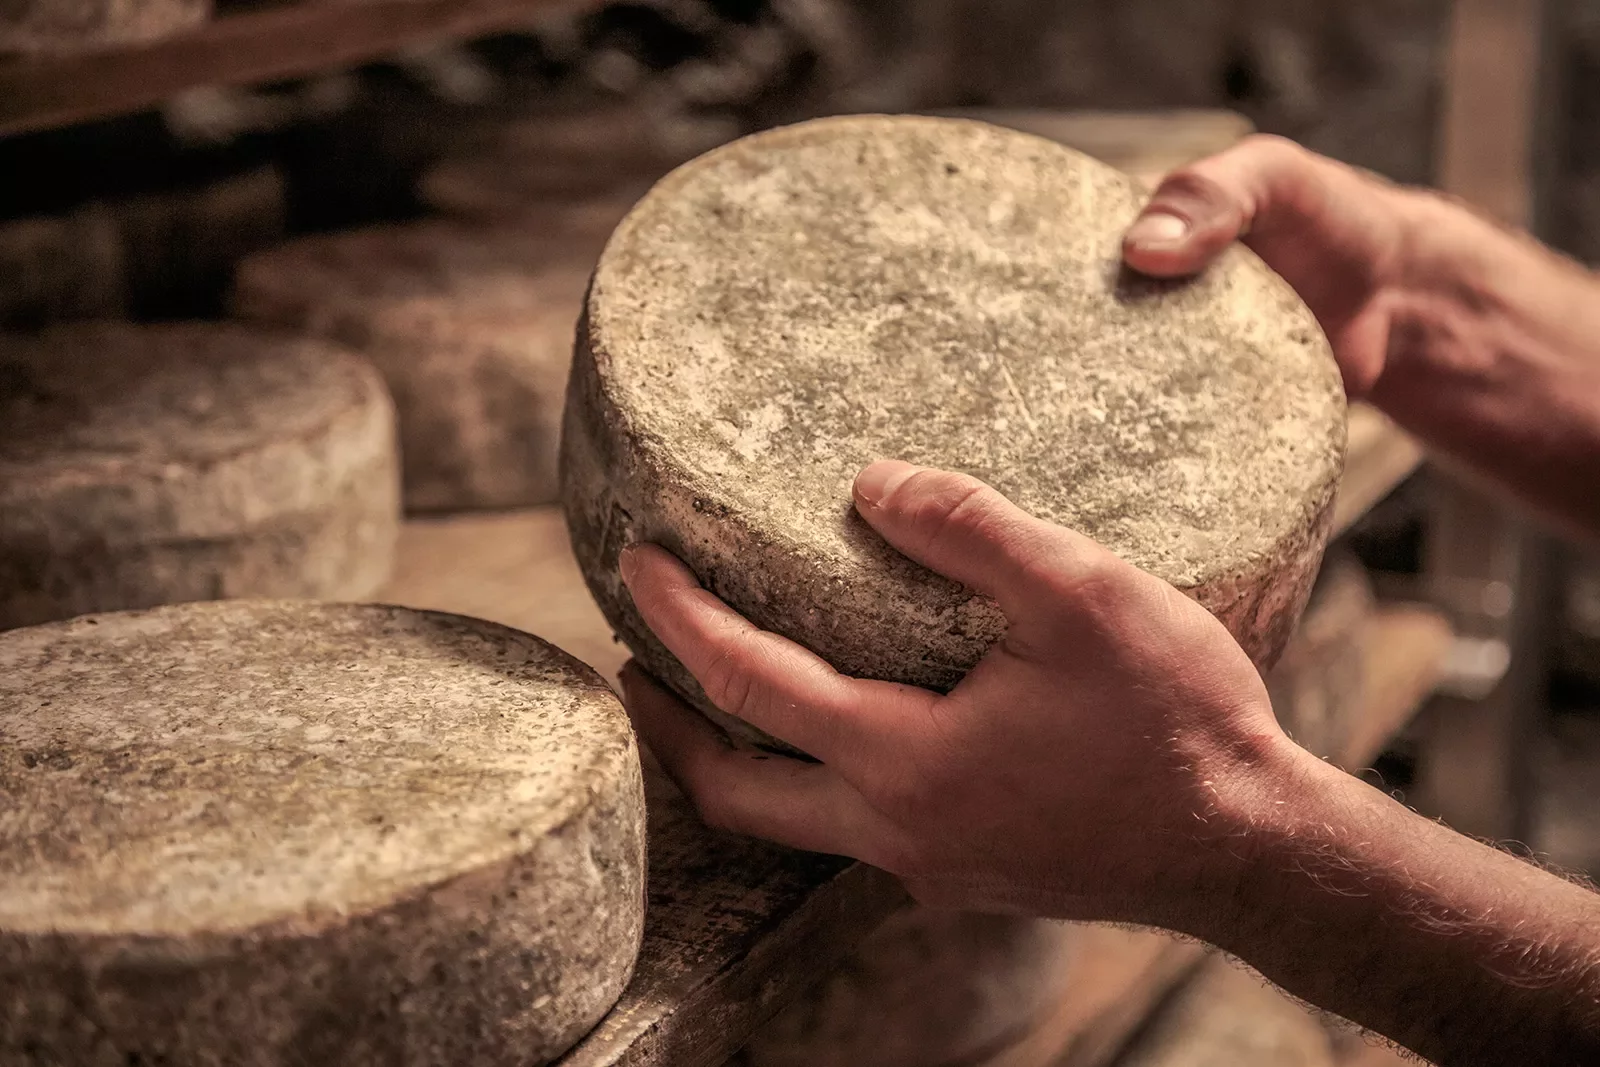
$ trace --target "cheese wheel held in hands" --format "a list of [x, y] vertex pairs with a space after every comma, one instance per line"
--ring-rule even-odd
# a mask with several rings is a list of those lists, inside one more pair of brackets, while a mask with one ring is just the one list
[[[642, 625], [615, 569], [619, 548], [632, 541], [656, 541], [680, 556], [710, 589], [757, 624], [799, 641], [846, 673], [948, 690], [1004, 632], [995, 603], [912, 563], [885, 543], [852, 512], [851, 481], [872, 460], [893, 458], [975, 474], [1032, 514], [1077, 530], [1193, 597], [1220, 618], [1260, 667], [1274, 661], [1306, 600], [1325, 542], [1345, 444], [1341, 376], [1314, 318], [1286, 285], [1249, 252], [1236, 247], [1198, 280], [1159, 283], [1130, 274], [1120, 261], [1121, 237], [1143, 202], [1134, 180], [1065, 147], [1019, 132], [951, 118], [869, 116], [827, 119], [747, 137], [694, 160], [658, 183], [614, 233], [597, 267], [579, 337], [564, 426], [563, 493], [577, 555], [601, 607], [645, 666], [714, 716], [693, 680]], [[768, 740], [723, 716], [724, 725], [757, 743]]]

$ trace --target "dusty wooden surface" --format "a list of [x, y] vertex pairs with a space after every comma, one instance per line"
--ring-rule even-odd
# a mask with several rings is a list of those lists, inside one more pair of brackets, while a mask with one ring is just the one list
[[0, 136], [144, 110], [190, 88], [217, 85], [240, 85], [282, 79], [391, 54], [412, 46], [518, 28], [563, 5], [569, 8], [585, 0], [299, 0], [221, 16], [194, 30], [162, 41], [63, 58], [0, 59]]
[[1399, 733], [1433, 693], [1443, 676], [1452, 639], [1450, 624], [1438, 611], [1415, 605], [1397, 605], [1382, 609], [1367, 627], [1362, 637], [1366, 653], [1366, 700], [1362, 715], [1350, 724], [1339, 752], [1323, 754], [1347, 770], [1358, 771], [1370, 765], [1382, 752], [1385, 745]]
[[1353, 404], [1350, 409], [1345, 473], [1335, 505], [1334, 537], [1344, 532], [1416, 471], [1423, 458], [1422, 447], [1412, 438], [1376, 409], [1364, 404]]
[[1305, 1010], [1256, 975], [1216, 955], [1208, 959], [1148, 1020], [1147, 1024], [1115, 1061], [1115, 1067], [1335, 1067], [1333, 1042], [1324, 1027]]
[[1207, 951], [1203, 945], [1154, 930], [1134, 930], [1100, 926], [1080, 926], [1079, 957], [1074, 964], [1069, 987], [1074, 994], [1025, 1039], [981, 1067], [1107, 1067], [1158, 1004], [1205, 960]]

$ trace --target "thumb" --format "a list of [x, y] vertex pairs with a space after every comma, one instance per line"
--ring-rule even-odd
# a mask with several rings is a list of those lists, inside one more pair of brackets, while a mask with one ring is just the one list
[[1125, 236], [1123, 250], [1127, 265], [1141, 272], [1161, 277], [1183, 276], [1200, 271], [1240, 238], [1316, 307], [1319, 285], [1336, 276], [1341, 289], [1370, 289], [1377, 273], [1391, 261], [1398, 223], [1391, 186], [1373, 176], [1311, 152], [1281, 137], [1254, 136], [1219, 154], [1170, 174], [1161, 184]]
[[854, 483], [856, 511], [892, 546], [921, 565], [995, 599], [1010, 618], [1039, 592], [1040, 577], [1052, 569], [1067, 573], [1105, 551], [1086, 538], [1028, 515], [990, 486], [970, 476], [915, 466], [901, 461], [881, 461], [864, 469]]

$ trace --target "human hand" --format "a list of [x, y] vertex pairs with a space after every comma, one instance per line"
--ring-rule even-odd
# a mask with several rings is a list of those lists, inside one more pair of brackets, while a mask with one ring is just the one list
[[642, 737], [710, 824], [801, 848], [856, 857], [892, 872], [923, 902], [970, 909], [1185, 926], [1184, 907], [1198, 906], [1229, 878], [1238, 839], [1296, 761], [1309, 758], [1279, 730], [1257, 672], [1226, 629], [1198, 604], [1080, 535], [1029, 516], [994, 490], [967, 476], [884, 462], [867, 467], [855, 484], [855, 508], [889, 543], [919, 563], [996, 599], [1010, 623], [1008, 633], [950, 694], [843, 676], [799, 645], [753, 626], [700, 586], [685, 566], [657, 546], [636, 546], [623, 552], [621, 571], [642, 617], [721, 709], [819, 758], [820, 764], [730, 747], [722, 733], [631, 664], [623, 673], [626, 704]]
[[1413, 219], [1424, 210], [1425, 195], [1395, 186], [1276, 137], [1258, 136], [1166, 177], [1125, 237], [1124, 259], [1132, 269], [1158, 277], [1186, 276], [1197, 272], [1240, 239], [1295, 289], [1317, 318], [1333, 346], [1350, 396], [1361, 398], [1374, 388], [1385, 368], [1391, 340], [1392, 299], [1413, 271]]

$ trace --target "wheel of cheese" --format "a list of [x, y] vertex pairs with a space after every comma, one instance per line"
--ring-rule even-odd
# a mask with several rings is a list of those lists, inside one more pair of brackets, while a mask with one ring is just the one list
[[1023, 917], [986, 915], [913, 907], [892, 917], [862, 943], [850, 959], [757, 1031], [740, 1056], [744, 1067], [951, 1067], [980, 1063], [1018, 1042], [1069, 996], [1068, 984], [1078, 955], [1076, 928], [1063, 923]]
[[89, 205], [68, 215], [23, 217], [0, 222], [0, 329], [33, 329], [67, 320], [121, 317], [128, 309], [126, 250], [113, 213], [101, 205]]
[[568, 217], [601, 219], [614, 212], [604, 231], [608, 232], [642, 193], [667, 171], [727, 138], [722, 129], [683, 128], [632, 104], [528, 117], [504, 125], [471, 150], [443, 160], [429, 168], [418, 183], [419, 198], [437, 211], [472, 219], [526, 219], [540, 224]]
[[392, 405], [376, 372], [363, 359], [325, 344], [222, 324], [194, 323], [165, 325], [85, 324], [62, 326], [31, 336], [0, 337], [0, 629], [86, 613], [226, 597], [277, 596], [360, 599], [374, 592], [389, 574], [398, 527], [398, 463]]
[[0, 54], [65, 55], [118, 46], [136, 45], [179, 34], [204, 22], [212, 12], [212, 0], [21, 0], [0, 9]]
[[370, 357], [384, 376], [399, 411], [405, 505], [413, 511], [448, 511], [543, 504], [556, 500], [558, 439], [574, 332], [593, 260], [527, 231], [486, 229], [431, 221], [306, 238], [246, 259], [238, 272], [233, 300], [235, 314], [340, 342]]
[[[1130, 275], [1120, 263], [1121, 236], [1143, 202], [1133, 180], [1068, 148], [1022, 133], [950, 118], [870, 116], [826, 119], [752, 136], [703, 156], [659, 182], [614, 233], [597, 267], [580, 330], [563, 436], [563, 494], [578, 561], [609, 620], [646, 667], [714, 717], [695, 682], [641, 624], [615, 570], [618, 550], [629, 541], [656, 541], [681, 556], [708, 587], [759, 625], [802, 642], [845, 673], [948, 690], [1004, 632], [995, 603], [909, 562], [853, 514], [850, 483], [868, 462], [889, 457], [976, 474], [1033, 515], [1076, 529], [1191, 596], [1219, 617], [1261, 668], [1274, 661], [1306, 600], [1327, 535], [1344, 448], [1344, 401], [1338, 369], [1314, 319], [1283, 281], [1240, 247], [1195, 281], [1161, 284]], [[724, 717], [747, 740], [767, 740]]]
[[287, 209], [283, 176], [275, 166], [266, 166], [208, 181], [127, 199], [113, 205], [127, 252], [129, 300], [136, 318], [165, 319], [195, 316], [212, 317], [220, 312], [237, 263], [250, 254], [273, 246], [283, 241]]
[[380, 1065], [542, 1065], [574, 1043], [616, 1001], [630, 974], [643, 931], [644, 811], [638, 754], [621, 705], [595, 672], [534, 637], [487, 622], [395, 607], [236, 600], [87, 617], [0, 634], [0, 781], [10, 802], [0, 808], [0, 1062], [93, 1064]]

